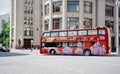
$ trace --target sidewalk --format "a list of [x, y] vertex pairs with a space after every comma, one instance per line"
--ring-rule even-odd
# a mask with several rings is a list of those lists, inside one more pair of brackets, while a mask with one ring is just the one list
[[[33, 49], [33, 51], [30, 50], [32, 49], [11, 49], [10, 52], [17, 53], [31, 53], [29, 54], [34, 53], [40, 54], [40, 50], [38, 49]], [[120, 56], [120, 51], [119, 49], [119, 54], [113, 54], [115, 53], [111, 54], [109, 55], [116, 55]]]
[[39, 50], [37, 49], [33, 49], [31, 52], [31, 49], [11, 49], [10, 52], [16, 52], [27, 53], [31, 53], [29, 52], [34, 53], [39, 53]]

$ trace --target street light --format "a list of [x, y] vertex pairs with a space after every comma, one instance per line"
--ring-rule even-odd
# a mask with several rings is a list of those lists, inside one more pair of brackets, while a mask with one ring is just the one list
[[116, 6], [116, 10], [115, 23], [116, 24], [115, 29], [115, 38], [116, 50], [117, 54], [119, 54], [119, 13], [118, 15], [120, 2], [119, 0], [116, 0], [115, 4]]

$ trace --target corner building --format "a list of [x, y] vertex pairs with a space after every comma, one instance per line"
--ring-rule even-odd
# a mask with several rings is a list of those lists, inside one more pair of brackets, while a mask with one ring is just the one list
[[24, 48], [30, 48], [32, 44], [35, 48], [38, 48], [40, 45], [40, 41], [41, 25], [42, 25], [41, 22], [42, 22], [41, 19], [42, 19], [41, 15], [42, 9], [41, 10], [42, 6], [42, 0], [11, 0], [11, 13], [10, 17], [11, 21], [10, 19], [11, 22], [10, 25], [11, 23], [10, 28], [10, 47], [14, 49], [18, 49], [19, 47], [19, 49]]
[[[43, 24], [42, 29], [43, 31], [52, 30], [63, 30], [68, 29], [66, 30], [71, 29], [72, 31], [72, 29], [89, 28], [96, 28], [98, 26], [105, 26], [109, 27], [112, 34], [111, 33], [112, 45], [113, 47], [115, 43], [114, 36], [115, 38], [115, 10], [116, 12], [115, 7], [115, 0], [43, 0]], [[120, 15], [120, 10], [119, 13]], [[119, 29], [120, 31], [120, 26]]]

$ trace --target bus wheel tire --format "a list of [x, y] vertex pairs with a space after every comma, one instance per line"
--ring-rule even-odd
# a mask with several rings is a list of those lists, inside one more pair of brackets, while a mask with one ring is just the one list
[[55, 55], [56, 53], [57, 52], [53, 49], [51, 49], [49, 53], [51, 54], [49, 55]]
[[88, 49], [84, 50], [84, 53], [82, 53], [86, 56], [90, 56], [91, 54], [90, 50]]

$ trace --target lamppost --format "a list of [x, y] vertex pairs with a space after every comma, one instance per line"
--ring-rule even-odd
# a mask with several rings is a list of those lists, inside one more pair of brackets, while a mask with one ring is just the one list
[[119, 13], [118, 15], [120, 2], [119, 0], [116, 0], [115, 4], [116, 10], [115, 23], [115, 39], [116, 51], [118, 55], [119, 53]]

